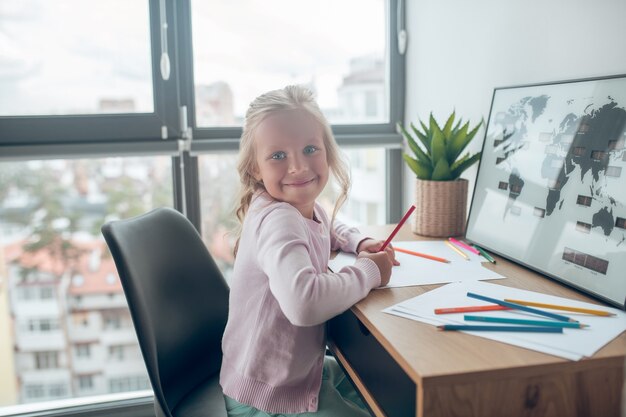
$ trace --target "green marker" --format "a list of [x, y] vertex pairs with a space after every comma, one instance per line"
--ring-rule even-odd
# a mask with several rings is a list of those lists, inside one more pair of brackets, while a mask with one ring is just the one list
[[496, 263], [495, 259], [493, 258], [481, 248], [478, 246], [474, 244], [471, 245], [478, 250], [482, 256], [490, 262], [494, 264]]

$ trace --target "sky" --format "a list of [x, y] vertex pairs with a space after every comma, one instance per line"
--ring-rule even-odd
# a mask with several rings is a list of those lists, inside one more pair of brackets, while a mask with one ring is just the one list
[[[56, 0], [0, 0], [0, 116], [43, 114], [76, 114], [97, 112], [98, 102], [102, 98], [133, 99], [138, 112], [151, 112], [153, 108], [149, 28], [147, 0]], [[324, 108], [337, 107], [337, 88], [348, 71], [350, 58], [372, 54], [381, 57], [385, 54], [386, 35], [385, 0], [211, 0], [192, 0], [192, 16], [195, 82], [202, 85], [224, 80], [231, 86], [235, 99], [235, 114], [242, 114], [250, 101], [263, 92], [292, 83], [315, 83], [320, 105]]]

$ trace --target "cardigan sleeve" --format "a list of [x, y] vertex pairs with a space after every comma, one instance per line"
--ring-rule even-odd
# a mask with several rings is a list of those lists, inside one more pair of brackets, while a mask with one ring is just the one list
[[280, 206], [273, 209], [262, 218], [256, 234], [257, 244], [257, 261], [260, 267], [268, 277], [270, 291], [276, 299], [283, 313], [292, 324], [298, 326], [312, 326], [320, 324], [346, 310], [367, 295], [371, 289], [380, 285], [380, 272], [375, 263], [369, 259], [357, 259], [354, 265], [344, 267], [337, 273], [318, 272], [312, 262], [312, 247], [308, 237], [309, 231], [297, 212], [284, 206]]
[[360, 242], [369, 238], [369, 237], [360, 233], [358, 229], [346, 225], [335, 218], [333, 225], [334, 233], [331, 233], [331, 250], [335, 251], [338, 250], [351, 253], [357, 253], [357, 249]]

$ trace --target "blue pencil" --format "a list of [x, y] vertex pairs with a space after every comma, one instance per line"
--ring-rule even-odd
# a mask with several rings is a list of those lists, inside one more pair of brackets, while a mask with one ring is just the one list
[[525, 306], [492, 298], [469, 292], [467, 294], [468, 298], [469, 297], [478, 299], [489, 302], [519, 310], [525, 311], [536, 314], [551, 318], [557, 320], [567, 322], [574, 322], [576, 323], [579, 322], [566, 316], [561, 315], [553, 313], [543, 311], [538, 309], [532, 308]]
[[531, 320], [523, 319], [507, 318], [486, 316], [465, 315], [464, 318], [467, 321], [476, 321], [511, 324], [537, 326], [556, 327], [571, 328], [584, 328], [589, 326], [585, 324], [568, 322], [556, 321]]
[[492, 326], [486, 325], [451, 325], [440, 325], [436, 327], [441, 330], [464, 331], [501, 331], [524, 332], [558, 333], [562, 333], [564, 328], [560, 327], [531, 326], [500, 326], [496, 325]]

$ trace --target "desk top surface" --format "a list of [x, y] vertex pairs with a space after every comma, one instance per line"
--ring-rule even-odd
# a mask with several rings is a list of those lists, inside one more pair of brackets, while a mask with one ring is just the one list
[[[574, 371], [596, 366], [615, 366], [626, 359], [626, 331], [614, 339], [591, 358], [586, 358], [580, 361], [572, 361], [535, 351], [459, 332], [439, 332], [435, 326], [383, 313], [383, 309], [438, 287], [443, 284], [431, 285], [374, 290], [366, 298], [355, 305], [352, 310], [405, 371], [416, 382], [437, 384], [446, 382], [450, 377], [458, 382], [464, 378], [472, 382], [484, 375], [499, 372], [505, 377], [511, 373], [521, 377], [524, 373], [537, 374], [537, 366], [552, 373], [562, 367], [564, 371]], [[530, 290], [589, 302], [601, 305], [598, 301], [553, 280], [500, 257], [494, 256], [497, 264], [483, 263], [486, 267], [507, 277], [490, 283]], [[372, 237], [383, 238], [393, 230], [393, 225], [364, 227], [361, 231]], [[410, 226], [405, 225], [395, 237], [396, 241], [425, 239], [411, 233]]]

